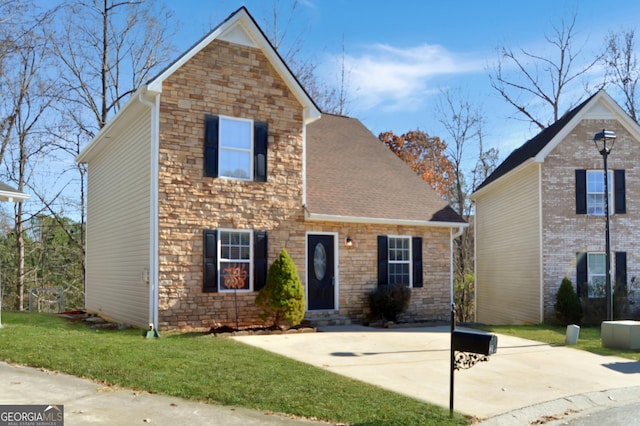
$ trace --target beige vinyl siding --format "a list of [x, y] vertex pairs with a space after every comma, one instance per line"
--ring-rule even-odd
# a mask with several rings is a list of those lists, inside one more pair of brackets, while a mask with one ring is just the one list
[[111, 136], [103, 150], [89, 164], [90, 171], [88, 185], [86, 306], [88, 310], [133, 325], [147, 328], [149, 321], [149, 285], [144, 279], [144, 271], [149, 269], [150, 249], [149, 245], [150, 213], [150, 112], [146, 107], [120, 134]]
[[496, 182], [476, 199], [476, 263], [477, 321], [489, 324], [536, 323], [541, 322], [540, 231], [539, 170], [538, 164], [529, 164]]

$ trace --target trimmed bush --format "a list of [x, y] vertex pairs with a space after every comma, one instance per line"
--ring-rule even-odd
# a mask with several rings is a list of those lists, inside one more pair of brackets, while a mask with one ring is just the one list
[[571, 281], [565, 277], [562, 282], [557, 294], [555, 307], [557, 318], [563, 325], [576, 324], [580, 324], [583, 316], [583, 309], [579, 298], [574, 289]]
[[270, 267], [268, 272], [265, 286], [260, 291], [254, 303], [263, 310], [261, 317], [265, 322], [272, 318], [274, 327], [284, 328], [298, 325], [304, 317], [305, 311], [305, 298], [304, 289], [295, 265], [285, 248], [282, 250], [279, 256]]
[[370, 308], [373, 317], [377, 319], [382, 318], [388, 321], [396, 321], [398, 315], [402, 313], [407, 309], [411, 295], [411, 289], [402, 284], [395, 284], [393, 285], [380, 285], [375, 289], [369, 293], [368, 298]]

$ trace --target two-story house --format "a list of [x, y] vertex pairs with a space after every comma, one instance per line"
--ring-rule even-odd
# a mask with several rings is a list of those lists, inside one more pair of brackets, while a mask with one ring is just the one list
[[604, 129], [615, 132], [617, 139], [608, 160], [612, 280], [623, 288], [631, 285], [640, 271], [640, 254], [638, 250], [640, 231], [640, 174], [637, 167], [640, 154], [640, 128], [604, 90], [600, 90], [536, 136], [512, 152], [476, 190], [471, 197], [475, 204], [476, 278], [476, 318], [478, 322], [496, 324], [554, 322], [556, 295], [564, 277], [569, 278], [588, 306], [604, 306], [605, 258], [605, 201], [603, 160], [594, 143], [594, 136]]
[[284, 247], [290, 254], [305, 286], [308, 320], [340, 322], [365, 320], [368, 312], [367, 293], [379, 285], [401, 282], [413, 289], [407, 316], [418, 319], [447, 318], [452, 295], [452, 240], [466, 223], [443, 200], [356, 119], [322, 113], [289, 70], [244, 6], [234, 13], [157, 76], [140, 88], [79, 156], [78, 161], [88, 164], [88, 199], [86, 255], [86, 310], [140, 327], [204, 329], [219, 325], [262, 325], [254, 299], [265, 282], [268, 267]]

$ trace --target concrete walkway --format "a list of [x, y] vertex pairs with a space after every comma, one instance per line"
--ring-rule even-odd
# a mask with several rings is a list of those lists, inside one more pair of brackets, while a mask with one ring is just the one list
[[[600, 356], [568, 347], [558, 347], [499, 334], [497, 353], [487, 362], [480, 363], [469, 369], [455, 372], [455, 390], [454, 409], [496, 425], [521, 424], [544, 418], [549, 425], [554, 420], [564, 420], [581, 412], [622, 402], [640, 401], [640, 363], [621, 358]], [[234, 337], [239, 341], [307, 363], [346, 376], [379, 386], [445, 407], [449, 407], [450, 336], [448, 327], [397, 329], [375, 329], [355, 325], [342, 327], [327, 327], [316, 333]]]

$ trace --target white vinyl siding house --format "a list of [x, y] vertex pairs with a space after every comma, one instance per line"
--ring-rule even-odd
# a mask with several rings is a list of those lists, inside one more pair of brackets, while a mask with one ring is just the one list
[[98, 152], [87, 152], [83, 158], [91, 157], [91, 172], [87, 184], [88, 209], [87, 213], [86, 308], [93, 312], [137, 326], [146, 328], [149, 323], [149, 306], [150, 292], [148, 280], [150, 252], [149, 240], [150, 234], [150, 109], [137, 103], [133, 105], [136, 109], [125, 116], [129, 122], [110, 133], [110, 141]]
[[[541, 297], [541, 275], [539, 164], [529, 163], [503, 177], [504, 182], [496, 182], [496, 186], [504, 185], [504, 191], [493, 191], [485, 195], [478, 193], [476, 200], [476, 270], [483, 283], [489, 282], [493, 285], [478, 285], [476, 291], [476, 318], [478, 322], [492, 324], [510, 322], [529, 323], [537, 323], [541, 321], [540, 301]], [[500, 267], [503, 263], [511, 266], [507, 269]]]
[[[604, 307], [597, 288], [603, 277], [602, 254], [605, 250], [604, 185], [603, 160], [593, 144], [594, 135], [604, 129], [612, 131], [617, 135], [615, 147], [608, 159], [608, 181], [610, 206], [612, 282], [621, 289], [628, 289], [632, 298], [640, 263], [636, 248], [640, 230], [635, 200], [639, 199], [637, 187], [637, 160], [640, 156], [640, 128], [604, 90], [600, 90], [512, 152], [476, 190], [470, 197], [475, 203], [477, 321], [507, 324], [551, 322], [557, 321], [555, 306], [558, 290], [563, 279], [570, 279], [586, 310], [583, 321], [596, 323], [602, 320], [598, 312]], [[619, 303], [619, 315], [626, 316], [638, 303], [630, 299], [627, 307]]]

